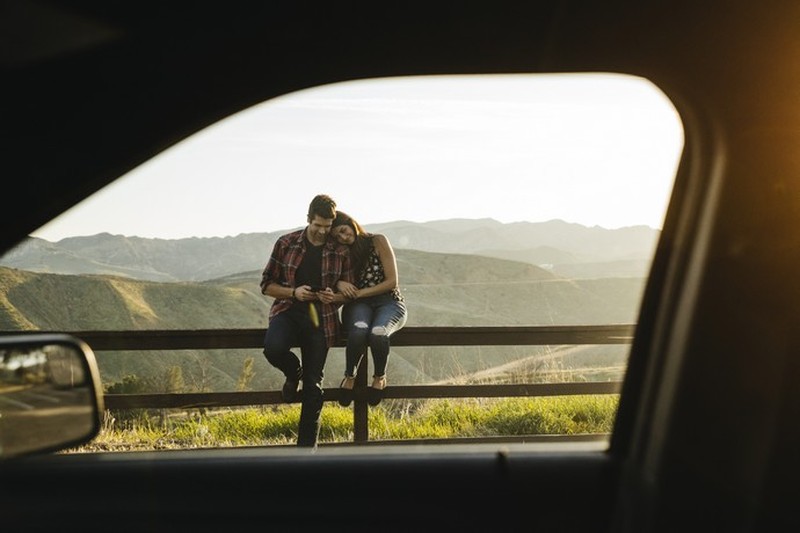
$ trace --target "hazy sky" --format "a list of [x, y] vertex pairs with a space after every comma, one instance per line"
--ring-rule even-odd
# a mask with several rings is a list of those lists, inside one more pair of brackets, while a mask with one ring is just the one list
[[427, 221], [454, 218], [493, 218], [502, 222], [562, 220], [610, 229], [643, 224], [660, 229], [684, 140], [680, 121], [670, 102], [649, 82], [636, 78], [607, 75], [505, 76], [437, 77], [352, 82], [313, 89], [274, 99], [233, 116], [191, 137], [136, 169], [33, 234], [50, 241], [105, 232], [130, 236], [166, 238], [225, 236], [303, 227], [309, 200], [318, 193], [330, 194], [341, 208], [365, 224], [398, 220]]

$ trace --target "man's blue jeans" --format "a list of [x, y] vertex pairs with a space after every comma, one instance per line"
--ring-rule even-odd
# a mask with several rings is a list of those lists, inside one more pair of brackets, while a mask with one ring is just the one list
[[[288, 380], [296, 381], [298, 376], [302, 374], [302, 399], [298, 433], [297, 445], [311, 447], [316, 445], [319, 429], [319, 423], [323, 402], [323, 386], [324, 368], [328, 351], [323, 329], [311, 323], [306, 305], [298, 302], [285, 312], [273, 317], [266, 332], [264, 342], [264, 354], [268, 362], [281, 371]], [[291, 347], [300, 347], [301, 359], [292, 351]]]

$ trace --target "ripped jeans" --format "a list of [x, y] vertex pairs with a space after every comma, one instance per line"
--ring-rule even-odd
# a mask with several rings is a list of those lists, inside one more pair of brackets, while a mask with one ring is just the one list
[[385, 375], [390, 349], [390, 339], [391, 335], [402, 328], [407, 320], [407, 311], [405, 303], [395, 299], [390, 292], [354, 301], [344, 305], [342, 312], [342, 324], [347, 334], [345, 376], [355, 376], [359, 365], [368, 347], [372, 354], [374, 366], [374, 376], [380, 376]]

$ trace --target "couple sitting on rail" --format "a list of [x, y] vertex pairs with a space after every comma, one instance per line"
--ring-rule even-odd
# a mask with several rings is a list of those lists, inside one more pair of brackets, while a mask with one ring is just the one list
[[[336, 203], [328, 195], [316, 195], [309, 205], [306, 228], [281, 236], [276, 242], [263, 273], [260, 285], [262, 293], [274, 298], [264, 342], [264, 354], [268, 362], [282, 372], [286, 379], [281, 391], [284, 401], [293, 402], [302, 397], [297, 446], [316, 447], [323, 399], [323, 373], [328, 351], [337, 341], [339, 325], [338, 308], [342, 306], [341, 323], [347, 335], [345, 372], [341, 385], [340, 405], [347, 406], [352, 402], [356, 372], [368, 348], [372, 355], [374, 367], [373, 379], [367, 397], [370, 405], [377, 405], [383, 398], [387, 384], [386, 375], [391, 335], [406, 325], [407, 309], [399, 288], [396, 260], [392, 247], [384, 235], [367, 233], [352, 217], [336, 209]], [[300, 358], [290, 349], [295, 346], [300, 346]], [[298, 392], [302, 381], [302, 395]]]

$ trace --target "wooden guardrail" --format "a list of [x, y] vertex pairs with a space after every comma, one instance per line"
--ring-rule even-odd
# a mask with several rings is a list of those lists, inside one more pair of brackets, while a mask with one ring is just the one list
[[[613, 325], [563, 326], [461, 327], [405, 327], [392, 337], [392, 346], [498, 346], [628, 344], [632, 341], [635, 326], [630, 324]], [[123, 351], [206, 349], [239, 349], [262, 348], [265, 329], [237, 329], [233, 330], [157, 330], [115, 331], [74, 331], [70, 333], [88, 343], [94, 351]], [[393, 385], [386, 390], [385, 399], [440, 398], [525, 397], [590, 394], [617, 394], [622, 382], [608, 382], [454, 385]], [[106, 409], [165, 408], [183, 409], [278, 404], [282, 403], [280, 391], [246, 391], [240, 392], [180, 393], [158, 394], [105, 394]], [[367, 365], [361, 365], [354, 393], [354, 443], [368, 442], [368, 406], [366, 402]], [[324, 393], [325, 401], [339, 400], [339, 388], [327, 388]]]

